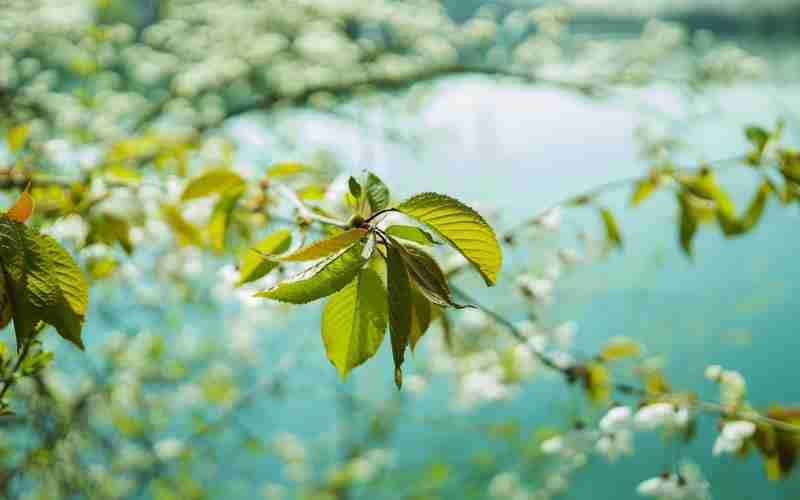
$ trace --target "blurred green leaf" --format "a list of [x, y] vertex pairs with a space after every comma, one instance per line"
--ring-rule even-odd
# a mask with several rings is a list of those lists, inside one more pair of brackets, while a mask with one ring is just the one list
[[291, 231], [283, 229], [276, 231], [263, 239], [250, 248], [244, 250], [240, 257], [239, 270], [240, 277], [237, 286], [257, 280], [266, 275], [276, 267], [278, 266], [278, 262], [267, 259], [262, 255], [284, 252], [290, 247], [292, 239]]

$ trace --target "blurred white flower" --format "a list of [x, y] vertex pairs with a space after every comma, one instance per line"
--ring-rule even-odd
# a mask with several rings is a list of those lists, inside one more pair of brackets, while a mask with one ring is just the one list
[[561, 452], [564, 448], [564, 438], [561, 436], [554, 436], [542, 442], [541, 447], [542, 452], [546, 454], [557, 454]]
[[535, 224], [544, 229], [551, 231], [556, 231], [560, 228], [561, 222], [561, 211], [559, 207], [549, 210], [536, 218], [534, 222]]
[[632, 421], [632, 417], [633, 413], [630, 407], [626, 406], [615, 406], [608, 411], [601, 419], [599, 423], [600, 430], [607, 432], [613, 432], [628, 428]]
[[168, 461], [176, 458], [180, 456], [184, 449], [184, 444], [182, 441], [175, 438], [166, 438], [161, 440], [160, 440], [155, 444], [154, 449], [156, 456], [163, 461]]
[[599, 453], [605, 455], [609, 460], [614, 461], [622, 455], [628, 455], [632, 454], [633, 450], [632, 444], [633, 440], [633, 433], [629, 430], [624, 429], [611, 433], [604, 434], [597, 442], [594, 449]]
[[690, 417], [688, 410], [684, 408], [679, 408], [669, 403], [655, 403], [643, 407], [635, 414], [634, 421], [638, 428], [644, 430], [654, 430], [660, 427], [674, 427], [681, 428], [688, 424]]
[[719, 381], [722, 373], [722, 367], [719, 365], [709, 365], [705, 370], [704, 374], [705, 378], [711, 381], [715, 381], [715, 382]]
[[725, 423], [717, 439], [714, 444], [713, 453], [716, 457], [723, 453], [736, 453], [741, 449], [747, 439], [753, 436], [756, 430], [756, 426], [752, 422], [746, 421], [733, 421]]

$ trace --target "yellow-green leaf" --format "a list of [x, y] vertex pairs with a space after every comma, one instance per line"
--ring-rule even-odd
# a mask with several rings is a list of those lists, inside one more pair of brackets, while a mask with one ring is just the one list
[[215, 252], [220, 253], [224, 250], [226, 233], [230, 224], [231, 215], [239, 200], [244, 192], [243, 186], [227, 191], [215, 204], [210, 217], [208, 227], [209, 240], [211, 247]]
[[368, 230], [361, 228], [357, 228], [344, 231], [329, 238], [315, 242], [306, 246], [284, 255], [269, 255], [268, 258], [278, 261], [300, 262], [305, 261], [314, 261], [328, 256], [340, 251], [366, 236]]
[[606, 402], [610, 399], [612, 386], [609, 371], [603, 364], [595, 362], [591, 362], [586, 365], [586, 373], [583, 380], [585, 389], [590, 400], [596, 404], [601, 404]]
[[603, 360], [610, 361], [614, 361], [622, 359], [630, 358], [639, 356], [641, 352], [641, 347], [639, 343], [627, 337], [615, 337], [610, 339], [602, 350], [600, 356]]
[[366, 186], [366, 196], [372, 212], [377, 212], [383, 210], [389, 205], [390, 197], [389, 189], [378, 176], [370, 172], [367, 173]]
[[613, 213], [608, 208], [600, 208], [599, 211], [605, 227], [607, 239], [610, 244], [615, 247], [621, 248], [623, 244], [622, 235]]
[[479, 271], [487, 285], [491, 286], [495, 284], [502, 265], [502, 253], [494, 231], [479, 213], [454, 198], [434, 193], [422, 193], [407, 200], [397, 207], [397, 210], [426, 225], [456, 248]]
[[272, 165], [267, 171], [267, 177], [283, 177], [290, 176], [306, 172], [311, 171], [313, 167], [297, 162], [283, 162]]
[[161, 206], [162, 215], [166, 223], [170, 226], [174, 233], [177, 242], [179, 246], [196, 246], [201, 247], [204, 243], [202, 234], [197, 227], [185, 220], [179, 209], [173, 205], [165, 204]]
[[378, 350], [383, 340], [387, 323], [387, 298], [385, 290], [378, 274], [367, 266], [359, 271], [356, 278], [329, 299], [323, 310], [321, 332], [328, 358], [343, 378], [355, 367], [370, 359]]
[[185, 188], [181, 196], [181, 201], [186, 201], [198, 198], [209, 196], [213, 194], [222, 194], [235, 189], [243, 189], [245, 186], [245, 180], [235, 172], [227, 169], [216, 169], [207, 172], [191, 180]]
[[83, 349], [81, 332], [88, 299], [88, 286], [76, 263], [57, 241], [46, 235], [40, 234], [18, 222], [0, 215], [0, 263], [6, 279], [6, 290], [11, 300], [16, 336], [19, 343], [32, 335], [38, 322], [42, 321], [53, 326], [61, 336]]
[[304, 304], [332, 294], [340, 290], [353, 280], [366, 261], [362, 258], [363, 242], [357, 242], [347, 249], [333, 256], [326, 258], [288, 281], [280, 283], [271, 289], [260, 292], [255, 296], [296, 304]]
[[658, 189], [658, 182], [657, 177], [650, 176], [636, 183], [631, 200], [631, 205], [635, 207], [642, 203], [646, 199]]
[[15, 153], [21, 149], [26, 143], [30, 133], [31, 125], [29, 124], [23, 124], [21, 125], [15, 126], [9, 129], [6, 134], [6, 139], [8, 147], [11, 153]]
[[244, 251], [240, 257], [239, 270], [240, 277], [237, 286], [259, 279], [264, 276], [277, 267], [278, 263], [272, 260], [267, 259], [262, 255], [285, 252], [291, 244], [292, 237], [290, 231], [285, 229], [276, 231], [258, 242], [252, 247]]
[[426, 246], [435, 245], [439, 243], [426, 231], [414, 226], [404, 225], [392, 225], [385, 230], [385, 233], [396, 238], [402, 239]]
[[693, 240], [699, 227], [699, 221], [697, 216], [691, 205], [690, 195], [687, 193], [680, 193], [678, 196], [680, 208], [679, 239], [682, 248], [688, 257], [693, 256]]

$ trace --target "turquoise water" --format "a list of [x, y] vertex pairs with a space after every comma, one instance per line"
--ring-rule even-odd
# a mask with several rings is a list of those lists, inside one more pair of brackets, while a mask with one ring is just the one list
[[[660, 87], [598, 103], [554, 89], [525, 89], [463, 79], [442, 88], [417, 122], [426, 138], [426, 148], [415, 154], [357, 129], [337, 128], [335, 133], [318, 118], [297, 119], [309, 144], [331, 145], [355, 171], [367, 167], [375, 169], [399, 195], [426, 190], [447, 192], [489, 211], [500, 211], [499, 227], [533, 214], [552, 203], [603, 182], [644, 172], [632, 138], [635, 126], [654, 117], [638, 105], [644, 102], [674, 116], [675, 132], [686, 141], [686, 161], [733, 157], [746, 148], [741, 126], [755, 121], [769, 125], [782, 115], [782, 105], [800, 102], [790, 89], [742, 86], [718, 93], [715, 106], [699, 119], [687, 114], [674, 91]], [[639, 210], [623, 211], [628, 193], [624, 191], [602, 198], [619, 212], [626, 239], [625, 251], [575, 271], [560, 283], [556, 304], [545, 321], [575, 320], [579, 326], [577, 345], [584, 352], [594, 352], [610, 336], [625, 335], [642, 341], [652, 354], [663, 354], [671, 382], [714, 400], [714, 388], [702, 378], [704, 367], [714, 362], [741, 371], [749, 381], [750, 400], [757, 405], [800, 402], [794, 370], [799, 346], [793, 312], [800, 307], [797, 220], [797, 207], [781, 208], [772, 202], [760, 227], [742, 239], [727, 242], [709, 228], [696, 240], [696, 258], [690, 262], [678, 251], [674, 205], [669, 196], [656, 197]], [[279, 431], [291, 431], [313, 442], [316, 467], [321, 470], [339, 456], [342, 443], [365, 432], [369, 411], [348, 411], [342, 402], [354, 397], [367, 407], [396, 400], [406, 416], [384, 445], [396, 449], [398, 477], [424, 482], [430, 463], [441, 462], [450, 466], [445, 491], [454, 499], [467, 490], [482, 498], [492, 475], [515, 466], [517, 457], [505, 443], [474, 430], [511, 420], [527, 435], [534, 428], [563, 426], [574, 399], [558, 379], [543, 377], [531, 382], [513, 401], [495, 403], [467, 413], [451, 413], [447, 406], [453, 388], [446, 379], [432, 379], [429, 391], [417, 400], [392, 388], [389, 352], [385, 347], [375, 362], [356, 371], [347, 383], [340, 382], [326, 362], [318, 336], [319, 306], [307, 306], [258, 329], [265, 340], [257, 363], [267, 371], [284, 350], [305, 345], [307, 358], [287, 381], [287, 399], [256, 401], [241, 417], [243, 424], [265, 439]], [[111, 329], [133, 334], [146, 327], [169, 339], [187, 328], [196, 335], [227, 336], [235, 309], [216, 309], [208, 296], [219, 261], [208, 264], [208, 273], [199, 279], [194, 302], [186, 304], [171, 288], [158, 289], [159, 308], [133, 301], [126, 290], [96, 290], [86, 337], [90, 352], [97, 349]], [[714, 422], [705, 418], [697, 439], [679, 454], [698, 463], [711, 482], [715, 499], [787, 499], [800, 497], [800, 479], [775, 484], [765, 481], [758, 460], [713, 459]], [[598, 459], [578, 474], [564, 498], [634, 499], [636, 483], [660, 473], [673, 459], [654, 435], [637, 438], [635, 456], [611, 465]], [[224, 492], [232, 498], [247, 498], [265, 480], [282, 480], [276, 459], [242, 455], [239, 444], [222, 440], [208, 462], [231, 470], [241, 487]], [[518, 320], [523, 312], [514, 308], [508, 281], [495, 289], [475, 293]], [[749, 172], [744, 171], [723, 177], [741, 202], [749, 197]], [[381, 498], [406, 498], [410, 489], [398, 478], [383, 485]], [[78, 354], [65, 352], [57, 358], [61, 367], [83, 364]], [[798, 124], [788, 119], [787, 142], [799, 141]], [[516, 252], [508, 261], [515, 267], [537, 256]], [[424, 365], [427, 351], [423, 345], [407, 372]], [[566, 213], [565, 217], [593, 228], [591, 216]], [[203, 465], [197, 469], [197, 478], [213, 478]], [[372, 498], [370, 492], [355, 490], [355, 498]], [[251, 155], [261, 155], [264, 148], [251, 145]], [[492, 456], [489, 466], [476, 459]]]

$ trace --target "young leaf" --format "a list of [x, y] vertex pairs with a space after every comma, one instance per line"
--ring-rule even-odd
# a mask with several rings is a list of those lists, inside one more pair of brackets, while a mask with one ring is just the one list
[[285, 229], [276, 231], [260, 241], [251, 248], [244, 251], [240, 257], [239, 270], [240, 277], [237, 286], [257, 280], [266, 275], [278, 265], [278, 262], [264, 258], [264, 254], [271, 254], [285, 252], [291, 244], [292, 237], [290, 231]]
[[323, 309], [321, 333], [328, 358], [344, 379], [353, 368], [374, 356], [383, 341], [387, 323], [387, 299], [386, 292], [377, 273], [367, 266], [357, 273], [357, 277], [330, 298]]
[[366, 187], [366, 195], [373, 213], [384, 209], [388, 206], [390, 198], [389, 189], [378, 176], [370, 172], [367, 174]]
[[355, 200], [360, 200], [362, 193], [362, 188], [359, 182], [355, 178], [351, 176], [348, 180], [348, 184], [349, 192]]
[[631, 205], [635, 207], [642, 203], [646, 199], [658, 189], [658, 181], [656, 177], [650, 176], [636, 183], [631, 200]]
[[444, 274], [434, 259], [423, 251], [401, 245], [397, 241], [390, 238], [390, 244], [396, 248], [402, 257], [412, 281], [426, 298], [435, 304], [445, 307], [463, 308], [468, 306], [460, 305], [454, 302]]
[[459, 201], [444, 195], [433, 193], [424, 193], [412, 197], [398, 206], [397, 210], [428, 226], [460, 252], [480, 273], [488, 286], [494, 285], [502, 265], [502, 253], [494, 231], [479, 214]]
[[622, 236], [619, 227], [613, 214], [608, 208], [600, 208], [599, 211], [605, 227], [608, 243], [615, 247], [621, 248], [623, 244]]
[[7, 131], [6, 135], [6, 139], [9, 151], [14, 154], [23, 147], [27, 141], [31, 128], [31, 124], [24, 124], [22, 125], [14, 126]]
[[26, 190], [22, 192], [13, 206], [6, 212], [6, 216], [11, 219], [20, 223], [25, 223], [31, 216], [34, 210], [34, 200], [26, 188]]
[[283, 162], [272, 165], [267, 171], [267, 177], [284, 177], [303, 173], [312, 170], [311, 166], [295, 162]]
[[602, 363], [595, 362], [591, 362], [586, 365], [586, 371], [583, 380], [584, 387], [590, 400], [596, 404], [602, 404], [607, 402], [610, 398], [612, 389], [609, 371]]
[[696, 214], [691, 205], [688, 193], [680, 193], [678, 196], [680, 208], [679, 238], [682, 248], [688, 257], [693, 256], [693, 240], [699, 226], [699, 222]]
[[632, 339], [625, 337], [615, 337], [610, 339], [599, 355], [604, 361], [615, 361], [639, 356], [641, 352], [641, 348], [640, 344]]
[[176, 240], [179, 246], [203, 246], [203, 238], [199, 229], [185, 219], [178, 208], [174, 205], [164, 204], [161, 208], [162, 214], [167, 224], [171, 227], [175, 234]]
[[5, 274], [7, 291], [11, 302], [18, 345], [33, 334], [37, 323], [42, 321], [53, 326], [60, 335], [82, 349], [81, 331], [88, 300], [88, 287], [76, 263], [57, 241], [46, 235], [42, 235], [23, 225], [6, 217], [0, 216], [0, 263]]
[[362, 228], [357, 228], [344, 231], [332, 237], [318, 241], [284, 255], [269, 255], [268, 258], [273, 260], [293, 262], [312, 261], [323, 258], [338, 252], [364, 237], [368, 231]]
[[215, 204], [210, 217], [208, 226], [209, 240], [211, 247], [215, 252], [220, 253], [224, 250], [226, 233], [230, 223], [231, 215], [239, 200], [244, 192], [244, 187], [238, 187], [225, 192]]
[[405, 351], [408, 345], [412, 327], [413, 302], [411, 285], [403, 258], [399, 250], [390, 244], [387, 249], [387, 276], [389, 307], [389, 321], [392, 349], [398, 387], [401, 385], [402, 375], [401, 367], [404, 361]]
[[426, 246], [435, 245], [439, 244], [428, 232], [414, 226], [404, 225], [392, 225], [385, 230], [385, 233], [396, 238], [402, 239]]
[[770, 137], [769, 131], [757, 126], [750, 126], [745, 129], [745, 134], [748, 140], [755, 148], [755, 152], [750, 157], [750, 162], [756, 164], [760, 163], [761, 158], [768, 142]]
[[245, 180], [233, 171], [226, 169], [216, 169], [207, 172], [191, 180], [185, 188], [181, 196], [181, 201], [186, 201], [198, 198], [209, 196], [213, 194], [222, 194], [234, 189], [244, 189], [245, 185]]
[[255, 296], [296, 304], [302, 304], [314, 301], [339, 291], [355, 278], [365, 262], [361, 255], [363, 250], [364, 242], [357, 242], [344, 251], [327, 258], [301, 273], [289, 281], [283, 282], [269, 290], [260, 292]]

